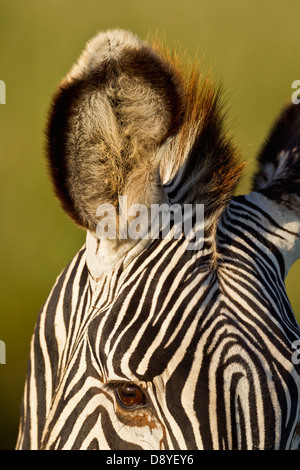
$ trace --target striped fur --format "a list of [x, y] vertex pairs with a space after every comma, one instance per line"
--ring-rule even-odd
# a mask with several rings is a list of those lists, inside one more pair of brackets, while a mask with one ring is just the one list
[[[286, 294], [284, 280], [292, 264], [300, 255], [299, 236], [300, 232], [299, 207], [294, 182], [299, 176], [293, 172], [294, 152], [290, 151], [282, 161], [278, 157], [286, 148], [276, 136], [281, 129], [280, 120], [269, 141], [281, 143], [261, 155], [253, 193], [245, 196], [231, 197], [240, 171], [235, 152], [223, 131], [218, 95], [209, 83], [189, 75], [189, 84], [182, 74], [177, 60], [173, 60], [169, 68], [176, 77], [176, 85], [186, 91], [177, 94], [188, 104], [183, 117], [180, 110], [168, 110], [173, 117], [167, 127], [170, 134], [162, 145], [164, 152], [160, 159], [160, 175], [161, 193], [171, 202], [204, 202], [206, 218], [202, 249], [193, 251], [187, 249], [188, 240], [185, 236], [156, 239], [145, 243], [141, 240], [120, 250], [105, 240], [98, 241], [93, 227], [88, 231], [85, 245], [58, 278], [39, 316], [32, 339], [29, 365], [24, 394], [17, 449], [161, 449], [300, 449], [300, 365], [293, 362], [293, 343], [300, 338], [300, 330]], [[109, 33], [93, 40], [62, 86], [65, 91], [79, 75], [82, 80], [86, 70], [107, 59], [108, 50], [102, 47], [109, 37], [119, 61], [124, 51], [121, 40], [132, 48], [146, 48], [125, 32]], [[52, 155], [58, 166], [55, 183], [65, 199], [66, 210], [83, 225], [91, 226], [90, 211], [82, 207], [86, 181], [78, 181], [83, 194], [72, 196], [69, 170], [66, 155], [57, 153], [55, 148]], [[134, 384], [144, 393], [144, 403], [138, 407], [123, 407], [118, 396], [119, 387], [125, 383]], [[290, 178], [290, 196], [278, 200], [277, 182]], [[299, 143], [294, 125], [284, 131], [289, 143], [295, 137], [294, 149]], [[50, 133], [52, 144], [58, 130], [54, 125]], [[81, 141], [69, 127], [69, 139]], [[165, 54], [161, 51], [160, 64], [167, 62]], [[156, 200], [151, 187], [149, 201]], [[142, 197], [139, 189], [132, 199]], [[203, 96], [199, 91], [200, 82], [204, 87]], [[170, 226], [170, 235], [174, 234], [174, 226]], [[61, 119], [59, 111], [54, 120]], [[274, 171], [267, 171], [271, 163]]]

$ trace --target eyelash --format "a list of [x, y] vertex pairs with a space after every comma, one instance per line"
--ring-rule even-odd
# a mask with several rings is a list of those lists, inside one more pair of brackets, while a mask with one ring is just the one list
[[104, 384], [104, 388], [109, 391], [118, 391], [116, 390], [126, 382], [121, 382], [115, 381], [117, 382], [108, 382]]

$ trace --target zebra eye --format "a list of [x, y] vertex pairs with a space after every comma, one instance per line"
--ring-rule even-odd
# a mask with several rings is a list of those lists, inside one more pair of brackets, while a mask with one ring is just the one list
[[146, 399], [144, 394], [139, 387], [132, 383], [125, 383], [120, 385], [116, 391], [116, 394], [118, 401], [122, 407], [128, 409], [132, 409], [146, 405]]

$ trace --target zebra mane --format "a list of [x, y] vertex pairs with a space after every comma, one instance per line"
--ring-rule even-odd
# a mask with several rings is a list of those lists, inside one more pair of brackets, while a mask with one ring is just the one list
[[63, 79], [54, 95], [47, 126], [47, 155], [50, 172], [56, 194], [65, 210], [77, 224], [94, 232], [98, 221], [96, 214], [98, 205], [108, 203], [118, 208], [118, 197], [126, 195], [130, 204], [138, 203], [148, 205], [166, 201], [184, 203], [201, 203], [205, 205], [206, 215], [219, 214], [231, 198], [238, 181], [243, 165], [239, 163], [238, 152], [225, 130], [220, 87], [216, 89], [209, 76], [202, 76], [197, 63], [185, 65], [176, 53], [170, 51], [156, 41], [151, 47], [128, 32], [120, 30], [112, 30], [99, 34], [87, 43], [86, 48], [67, 76]]

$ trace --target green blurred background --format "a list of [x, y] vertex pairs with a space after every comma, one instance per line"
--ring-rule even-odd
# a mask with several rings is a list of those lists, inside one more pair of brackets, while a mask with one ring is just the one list
[[[142, 38], [155, 29], [163, 32], [169, 44], [177, 43], [191, 56], [205, 54], [205, 64], [212, 67], [214, 77], [223, 83], [227, 91], [232, 126], [248, 166], [238, 192], [248, 192], [256, 153], [281, 105], [291, 98], [293, 81], [300, 78], [299, 60], [300, 40], [299, 24], [300, 10], [299, 0], [274, 1], [154, 0], [149, 1], [133, 0], [50, 0], [0, 0], [0, 79], [6, 82], [6, 105], [0, 105], [0, 175], [1, 258], [0, 285], [1, 292], [0, 339], [5, 341], [7, 353], [6, 365], [0, 365], [0, 449], [12, 449], [16, 443], [20, 404], [25, 378], [30, 339], [38, 313], [58, 275], [84, 242], [85, 234], [64, 215], [52, 193], [44, 158], [44, 126], [51, 95], [59, 81], [78, 57], [86, 41], [100, 30], [117, 27], [131, 30]], [[300, 322], [300, 293], [299, 284], [300, 262], [292, 268], [287, 280], [287, 287], [292, 305]]]

